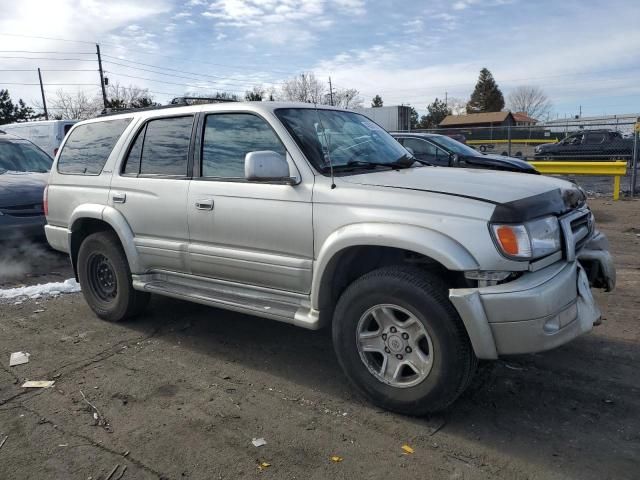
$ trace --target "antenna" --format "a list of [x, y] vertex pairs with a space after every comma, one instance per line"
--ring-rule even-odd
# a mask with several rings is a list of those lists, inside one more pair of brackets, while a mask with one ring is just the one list
[[330, 143], [326, 134], [326, 132], [319, 114], [316, 103], [314, 103], [314, 107], [318, 121], [320, 125], [325, 142], [327, 146], [327, 152], [326, 152], [329, 162], [331, 181], [331, 189], [335, 189], [336, 185], [334, 179], [334, 174], [332, 161], [330, 153], [331, 148]]

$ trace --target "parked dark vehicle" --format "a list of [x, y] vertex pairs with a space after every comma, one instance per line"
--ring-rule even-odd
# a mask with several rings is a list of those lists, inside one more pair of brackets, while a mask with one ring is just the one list
[[496, 170], [536, 174], [540, 173], [534, 167], [525, 161], [512, 157], [482, 153], [449, 137], [444, 135], [425, 133], [395, 133], [390, 134], [406, 148], [410, 149], [418, 160], [425, 161], [437, 166], [442, 166]]
[[31, 142], [6, 133], [0, 130], [0, 241], [6, 241], [24, 238], [31, 238], [44, 237], [45, 215], [43, 201], [43, 192], [47, 182], [48, 174], [53, 161], [51, 157]]
[[543, 144], [536, 147], [534, 158], [541, 160], [630, 160], [633, 150], [633, 139], [623, 137], [621, 133], [609, 130], [589, 130], [573, 134], [556, 143]]

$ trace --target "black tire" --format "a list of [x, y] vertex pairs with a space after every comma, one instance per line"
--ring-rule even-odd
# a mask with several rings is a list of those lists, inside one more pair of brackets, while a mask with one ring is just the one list
[[[477, 360], [462, 322], [446, 295], [447, 291], [442, 282], [437, 276], [416, 267], [406, 266], [392, 266], [378, 269], [362, 276], [348, 287], [338, 301], [333, 318], [333, 341], [338, 360], [350, 382], [371, 402], [385, 409], [408, 415], [422, 415], [442, 410], [454, 402], [469, 384], [477, 365]], [[433, 346], [433, 365], [427, 376], [416, 385], [402, 388], [390, 385], [377, 378], [365, 364], [358, 351], [356, 338], [360, 319], [370, 308], [383, 304], [394, 304], [410, 312], [423, 326], [431, 338]]]
[[480, 152], [486, 152], [487, 148], [485, 145], [480, 145], [479, 148]]
[[[77, 262], [78, 275], [84, 297], [87, 303], [97, 316], [105, 320], [117, 322], [133, 317], [141, 313], [148, 303], [150, 295], [133, 289], [130, 269], [125, 253], [117, 236], [114, 232], [105, 232], [93, 233], [85, 238], [80, 247]], [[96, 269], [102, 272], [107, 271], [109, 285], [105, 287], [103, 282], [98, 278], [99, 274]]]

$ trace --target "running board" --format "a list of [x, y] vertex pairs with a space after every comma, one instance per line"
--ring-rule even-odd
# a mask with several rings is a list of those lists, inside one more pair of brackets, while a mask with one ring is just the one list
[[231, 282], [210, 279], [192, 275], [161, 271], [142, 275], [132, 275], [133, 287], [139, 290], [211, 306], [275, 320], [296, 325], [308, 329], [315, 330], [320, 329], [319, 312], [310, 308], [309, 295], [291, 293], [260, 287], [243, 285]]

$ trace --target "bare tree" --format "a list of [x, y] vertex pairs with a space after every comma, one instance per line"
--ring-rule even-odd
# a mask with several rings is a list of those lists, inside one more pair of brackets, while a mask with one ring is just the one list
[[132, 85], [125, 87], [116, 82], [116, 83], [109, 85], [107, 90], [108, 106], [113, 109], [140, 108], [159, 105], [152, 100], [154, 99], [147, 89]]
[[446, 105], [451, 112], [452, 115], [462, 115], [466, 114], [466, 101], [456, 97], [449, 97], [446, 103]]
[[326, 91], [326, 87], [322, 82], [317, 79], [313, 73], [304, 73], [285, 82], [282, 86], [278, 95], [280, 99], [288, 101], [294, 101], [320, 104], [324, 103]]
[[99, 98], [93, 97], [88, 97], [82, 90], [74, 94], [69, 93], [62, 90], [57, 90], [56, 96], [51, 105], [56, 117], [63, 119], [67, 119], [82, 120], [92, 118], [98, 115], [101, 111], [103, 107], [102, 102]]
[[523, 112], [535, 119], [541, 119], [548, 116], [552, 108], [552, 104], [547, 96], [541, 88], [536, 86], [518, 86], [508, 94], [508, 108], [513, 112]]
[[257, 85], [250, 90], [245, 92], [245, 100], [250, 101], [263, 101], [266, 97], [266, 91], [262, 85]]
[[[359, 95], [359, 91], [351, 88], [352, 89], [339, 89], [333, 93], [333, 105], [340, 108], [351, 109], [358, 108], [363, 106], [363, 99]], [[329, 103], [330, 99], [325, 97], [325, 103]]]

